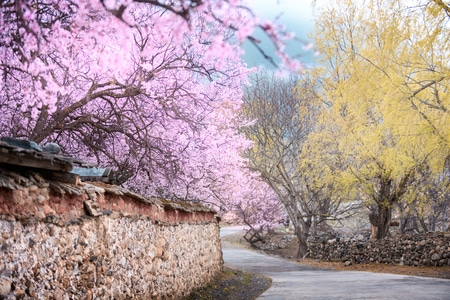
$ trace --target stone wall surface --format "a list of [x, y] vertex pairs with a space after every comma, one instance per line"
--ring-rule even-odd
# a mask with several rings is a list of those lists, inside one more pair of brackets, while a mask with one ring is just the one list
[[353, 238], [333, 239], [327, 240], [319, 237], [309, 238], [309, 248], [308, 257], [317, 259], [321, 259], [331, 261], [341, 261], [348, 264], [355, 263], [381, 263], [397, 265], [417, 266], [421, 265], [428, 266], [437, 266], [450, 265], [450, 233], [434, 233], [412, 236], [401, 236], [394, 238], [387, 238], [380, 240], [366, 240], [361, 236]]
[[0, 299], [178, 299], [188, 294], [194, 288], [205, 285], [221, 270], [223, 265], [218, 222], [214, 217], [214, 212], [204, 207], [155, 199], [147, 199], [115, 186], [89, 183], [78, 185], [49, 183], [35, 175], [15, 177], [9, 174], [13, 178], [0, 188]]

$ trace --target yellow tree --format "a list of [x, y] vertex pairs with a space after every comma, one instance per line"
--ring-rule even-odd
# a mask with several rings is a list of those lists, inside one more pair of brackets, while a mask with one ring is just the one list
[[[449, 64], [450, 58], [448, 16], [438, 1], [418, 1], [413, 6], [411, 1], [383, 1], [369, 0], [365, 1], [337, 0], [320, 12], [317, 22], [317, 46], [322, 55], [324, 100], [323, 119], [333, 136], [324, 139], [335, 139], [337, 152], [344, 166], [340, 176], [341, 184], [362, 193], [371, 209], [370, 219], [373, 237], [382, 238], [388, 234], [392, 208], [410, 190], [417, 168], [427, 163], [436, 172], [442, 171], [450, 148], [450, 137], [448, 108], [450, 104], [449, 84], [450, 80]], [[326, 136], [326, 130], [320, 133]]]

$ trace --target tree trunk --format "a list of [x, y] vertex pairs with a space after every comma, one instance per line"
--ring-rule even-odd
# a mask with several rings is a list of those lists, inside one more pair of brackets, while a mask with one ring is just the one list
[[371, 238], [376, 239], [382, 239], [386, 237], [389, 231], [392, 213], [392, 209], [381, 204], [378, 204], [376, 212], [369, 214], [369, 219], [372, 226], [372, 234]]
[[442, 209], [442, 227], [441, 229], [444, 233], [447, 229], [446, 225], [447, 221], [447, 202], [445, 202]]
[[34, 129], [29, 138], [30, 140], [34, 141], [39, 144], [43, 141], [45, 137], [44, 132], [44, 128], [48, 125], [49, 119], [48, 107], [44, 106], [41, 110], [41, 111], [35, 125]]
[[301, 234], [297, 234], [298, 242], [298, 249], [296, 258], [301, 259], [299, 258], [304, 258], [306, 255], [308, 250], [307, 239], [307, 233], [304, 233], [303, 231], [299, 233]]
[[432, 204], [432, 213], [429, 219], [429, 231], [433, 231], [432, 232], [436, 231], [436, 217], [439, 213], [438, 210], [438, 206], [436, 202], [437, 201], [435, 198]]
[[307, 240], [308, 234], [311, 228], [312, 222], [312, 218], [310, 217], [305, 219], [300, 215], [301, 216], [297, 216], [297, 220], [295, 228], [295, 233], [298, 239], [298, 247], [297, 256], [296, 256], [298, 259], [303, 258], [307, 255], [308, 249]]
[[400, 203], [399, 205], [400, 211], [400, 230], [401, 234], [405, 234], [406, 230], [406, 227], [408, 223], [408, 215], [405, 216], [405, 208], [403, 204], [404, 203]]
[[376, 202], [376, 206], [372, 207], [372, 211], [369, 215], [369, 219], [372, 226], [372, 239], [384, 239], [389, 233], [390, 226], [392, 215], [392, 208], [400, 199], [403, 194], [406, 193], [408, 181], [412, 178], [414, 169], [412, 169], [403, 176], [396, 186], [394, 180], [388, 176], [379, 175], [380, 181], [376, 189], [378, 194], [374, 199]]
[[406, 229], [408, 225], [409, 218], [408, 216], [406, 217], [402, 217], [401, 219], [400, 228], [401, 234], [405, 234], [406, 233]]

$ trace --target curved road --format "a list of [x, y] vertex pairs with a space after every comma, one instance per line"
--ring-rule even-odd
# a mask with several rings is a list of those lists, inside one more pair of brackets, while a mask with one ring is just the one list
[[[428, 278], [411, 276], [351, 271], [338, 271], [318, 269], [287, 260], [266, 255], [236, 246], [228, 242], [222, 242], [224, 262], [227, 267], [261, 274], [272, 278], [272, 286], [257, 299], [290, 299], [371, 299], [388, 299], [429, 300], [433, 299], [450, 300], [450, 280]], [[229, 227], [221, 228], [221, 237], [244, 230], [240, 227]]]

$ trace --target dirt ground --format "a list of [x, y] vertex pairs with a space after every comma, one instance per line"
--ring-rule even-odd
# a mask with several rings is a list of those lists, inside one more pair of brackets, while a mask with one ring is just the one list
[[258, 274], [239, 271], [227, 268], [223, 268], [225, 269], [211, 282], [205, 287], [195, 290], [187, 297], [182, 300], [234, 300], [238, 299], [243, 300], [253, 300], [255, 299], [270, 287], [272, 282], [270, 278]]
[[[340, 262], [331, 262], [313, 259], [297, 259], [295, 258], [297, 250], [297, 239], [294, 239], [289, 243], [287, 248], [283, 249], [274, 249], [273, 251], [267, 250], [261, 251], [267, 254], [285, 258], [297, 261], [303, 264], [314, 266], [320, 268], [339, 270], [365, 271], [381, 273], [399, 274], [417, 276], [450, 279], [450, 266], [437, 267], [425, 266], [405, 266], [381, 264], [354, 264], [347, 266]], [[250, 244], [245, 241], [242, 234], [238, 233], [233, 235], [226, 236], [223, 240], [239, 245], [243, 247], [251, 248]]]

